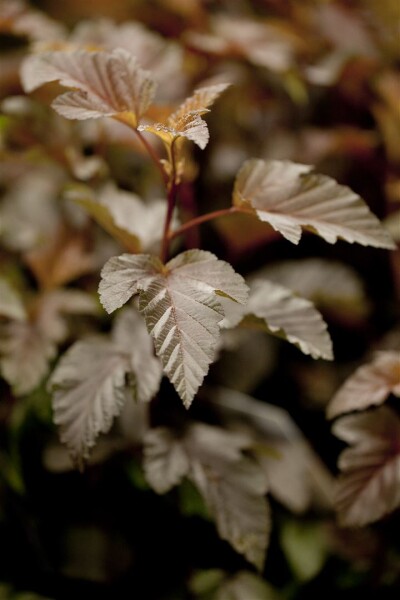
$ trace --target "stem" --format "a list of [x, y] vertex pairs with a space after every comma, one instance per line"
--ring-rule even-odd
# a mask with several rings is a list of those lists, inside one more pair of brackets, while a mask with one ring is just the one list
[[166, 185], [168, 185], [168, 175], [165, 170], [159, 158], [151, 145], [147, 140], [142, 134], [142, 133], [135, 128], [135, 133], [147, 151], [149, 155], [160, 172], [163, 180]]
[[160, 258], [163, 263], [165, 263], [168, 257], [169, 242], [171, 238], [170, 226], [172, 217], [176, 202], [176, 194], [177, 190], [176, 179], [176, 165], [174, 147], [174, 141], [173, 139], [170, 150], [171, 170], [170, 179], [168, 183], [167, 210], [166, 216], [164, 224], [162, 243]]
[[182, 225], [177, 229], [171, 232], [170, 231], [168, 235], [169, 241], [181, 235], [186, 232], [186, 231], [203, 223], [221, 217], [237, 213], [245, 213], [254, 214], [253, 211], [247, 210], [241, 207], [231, 206], [231, 207], [218, 210], [196, 217], [187, 222]]

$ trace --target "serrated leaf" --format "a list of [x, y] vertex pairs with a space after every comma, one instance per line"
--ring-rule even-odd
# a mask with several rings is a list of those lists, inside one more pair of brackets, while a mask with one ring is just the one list
[[174, 438], [173, 433], [163, 428], [152, 430], [147, 436], [144, 457], [144, 467], [148, 481], [157, 492], [162, 493], [179, 483], [186, 474], [199, 490], [216, 522], [219, 535], [233, 546], [237, 552], [241, 553], [260, 570], [263, 564], [269, 533], [269, 508], [265, 496], [267, 489], [266, 478], [261, 468], [253, 461], [243, 455], [242, 450], [249, 446], [249, 438], [203, 424], [197, 424], [191, 426], [180, 439]]
[[186, 406], [188, 407], [202, 382], [215, 355], [220, 330], [219, 325], [224, 317], [224, 309], [220, 299], [224, 297], [239, 303], [245, 303], [247, 296], [247, 287], [242, 277], [234, 272], [229, 264], [219, 260], [209, 252], [197, 250], [190, 250], [179, 255], [164, 265], [155, 257], [148, 255], [130, 255], [126, 254], [110, 259], [102, 269], [102, 280], [99, 287], [100, 299], [106, 310], [110, 312], [123, 305], [133, 295], [139, 292], [139, 309], [145, 319], [148, 330], [154, 339], [157, 355], [161, 358], [165, 372]]
[[339, 522], [344, 526], [354, 527], [362, 526], [380, 519], [400, 506], [400, 420], [397, 414], [386, 406], [382, 406], [375, 410], [359, 414], [344, 416], [334, 424], [333, 431], [336, 436], [350, 444], [351, 447], [343, 451], [339, 458], [338, 465], [341, 472], [338, 480], [335, 501]]
[[50, 381], [53, 397], [54, 422], [60, 426], [61, 441], [66, 444], [74, 461], [82, 468], [98, 435], [109, 430], [113, 420], [131, 394], [127, 386], [127, 375], [129, 371], [128, 356], [102, 338], [95, 338], [75, 343], [62, 358], [52, 376]]
[[57, 112], [66, 118], [78, 120], [111, 116], [132, 124], [135, 128], [140, 118], [146, 111], [154, 96], [156, 85], [152, 79], [150, 73], [140, 68], [135, 57], [124, 49], [119, 48], [109, 52], [89, 52], [84, 50], [47, 52], [29, 57], [23, 64], [21, 72], [22, 85], [27, 93], [48, 82], [59, 81], [62, 86], [75, 89], [56, 98], [52, 105]]
[[114, 419], [121, 411], [123, 406], [128, 399], [135, 398], [140, 401], [148, 401], [157, 391], [161, 374], [160, 365], [153, 355], [151, 342], [140, 317], [131, 309], [119, 315], [111, 340], [99, 336], [75, 343], [61, 359], [52, 375], [49, 385], [53, 393], [54, 422], [60, 427], [61, 441], [66, 444], [74, 461], [79, 467], [83, 467], [99, 434], [108, 432]]
[[270, 527], [269, 507], [265, 497], [267, 490], [266, 478], [260, 467], [250, 459], [243, 456], [239, 449], [245, 445], [237, 436], [206, 425], [198, 425], [193, 427], [186, 441], [191, 466], [190, 477], [198, 488], [215, 520], [219, 535], [228, 542], [251, 563], [261, 570], [264, 562]]
[[138, 311], [133, 309], [126, 309], [119, 314], [115, 321], [111, 336], [113, 341], [118, 347], [129, 355], [129, 359], [130, 373], [134, 376], [130, 378], [130, 383], [134, 390], [134, 397], [139, 402], [147, 402], [153, 398], [158, 391], [162, 374], [162, 367], [160, 361], [154, 354], [154, 347], [144, 322]]
[[331, 338], [328, 333], [326, 324], [319, 313], [310, 301], [299, 297], [286, 288], [266, 280], [257, 279], [250, 286], [249, 300], [244, 312], [250, 316], [250, 323], [252, 314], [269, 332], [282, 337], [299, 348], [303, 353], [311, 355], [314, 359], [321, 358], [329, 360], [333, 358]]
[[17, 320], [25, 320], [27, 316], [25, 308], [21, 299], [16, 290], [10, 285], [6, 279], [0, 278], [0, 317], [4, 317]]
[[144, 440], [144, 466], [145, 476], [149, 484], [157, 493], [162, 494], [168, 491], [173, 487], [180, 483], [183, 477], [186, 476], [189, 470], [189, 463], [187, 455], [180, 440], [174, 438], [172, 432], [166, 428], [156, 428], [149, 431]]
[[382, 404], [391, 393], [400, 397], [400, 356], [398, 352], [384, 351], [377, 353], [371, 362], [358, 368], [345, 382], [332, 399], [327, 409], [327, 414], [328, 418], [333, 418], [345, 413], [357, 410], [363, 410], [371, 406]]
[[142, 125], [137, 128], [141, 131], [148, 131], [160, 137], [167, 145], [171, 145], [176, 138], [184, 137], [198, 145], [201, 149], [205, 148], [209, 140], [209, 131], [206, 123], [200, 116], [208, 112], [208, 107], [212, 105], [219, 96], [228, 86], [228, 84], [218, 84], [197, 89], [192, 96], [188, 98], [179, 106], [177, 110], [168, 117], [164, 123], [155, 123], [151, 125]]
[[238, 173], [235, 184], [233, 198], [234, 205], [249, 210], [253, 210], [260, 220], [268, 223], [290, 241], [297, 244], [302, 236], [302, 227], [317, 234], [330, 243], [335, 243], [339, 238], [351, 243], [358, 243], [365, 246], [392, 249], [394, 245], [389, 235], [361, 198], [346, 186], [340, 185], [328, 176], [310, 173], [312, 167], [285, 161], [252, 159], [246, 162]]

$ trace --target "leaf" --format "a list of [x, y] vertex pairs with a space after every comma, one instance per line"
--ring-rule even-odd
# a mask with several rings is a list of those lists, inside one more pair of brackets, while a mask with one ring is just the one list
[[66, 444], [74, 461], [82, 468], [99, 433], [106, 433], [110, 428], [114, 417], [118, 415], [130, 395], [127, 385], [127, 374], [130, 368], [127, 355], [100, 338], [93, 338], [88, 340], [75, 343], [62, 358], [51, 378], [50, 385], [53, 395], [54, 422], [60, 426], [61, 441]]
[[151, 429], [145, 437], [144, 444], [144, 466], [145, 476], [149, 484], [158, 494], [162, 494], [168, 491], [173, 487], [179, 484], [184, 476], [186, 476], [189, 470], [189, 462], [188, 457], [180, 440], [174, 438], [171, 431], [166, 428], [161, 428]]
[[327, 410], [327, 414], [328, 418], [333, 418], [345, 413], [355, 410], [363, 410], [373, 405], [378, 405], [383, 403], [391, 393], [400, 398], [400, 356], [398, 352], [383, 351], [377, 353], [371, 362], [358, 368], [345, 382], [332, 399]]
[[6, 279], [0, 278], [0, 316], [6, 317], [6, 318], [24, 321], [27, 317], [24, 305], [19, 295], [9, 283]]
[[28, 321], [12, 321], [0, 328], [0, 370], [4, 378], [12, 387], [16, 396], [25, 394], [36, 388], [47, 373], [49, 362], [56, 354], [56, 346], [53, 340], [46, 337], [37, 323]]
[[72, 43], [82, 45], [89, 49], [96, 47], [100, 47], [107, 51], [111, 51], [116, 48], [122, 48], [136, 57], [142, 68], [151, 71], [153, 77], [158, 84], [157, 93], [157, 101], [165, 102], [174, 98], [179, 98], [185, 88], [187, 76], [183, 65], [184, 57], [183, 49], [177, 42], [166, 38], [148, 29], [141, 23], [133, 21], [125, 21], [117, 24], [105, 17], [100, 20], [78, 22], [71, 36]]
[[256, 400], [248, 395], [223, 387], [212, 390], [211, 401], [222, 413], [223, 418], [234, 427], [250, 427], [256, 434], [254, 442], [257, 446], [254, 450], [259, 463], [267, 475], [270, 492], [277, 500], [294, 513], [302, 513], [313, 506], [331, 509], [332, 503], [333, 478], [287, 411], [277, 406]]
[[339, 237], [351, 243], [390, 249], [394, 247], [391, 238], [360, 197], [348, 188], [337, 183], [328, 176], [310, 173], [312, 167], [285, 161], [253, 159], [245, 162], [236, 179], [233, 196], [233, 204], [246, 210], [253, 210], [260, 220], [268, 223], [290, 241], [297, 244], [301, 237], [303, 227], [322, 237], [326, 242], [335, 243]]
[[352, 527], [362, 526], [380, 519], [400, 506], [400, 420], [397, 414], [386, 406], [382, 406], [375, 410], [359, 414], [344, 416], [333, 425], [333, 431], [336, 436], [350, 444], [351, 447], [343, 451], [339, 458], [338, 465], [341, 472], [338, 480], [335, 501], [339, 521], [341, 525]]
[[[256, 279], [250, 286], [249, 300], [245, 310], [246, 314], [255, 316], [269, 332], [279, 336], [296, 345], [303, 353], [311, 355], [314, 359], [321, 358], [331, 360], [333, 357], [331, 340], [325, 323], [320, 314], [309, 300], [295, 296], [291, 291], [279, 285], [263, 279]], [[251, 324], [253, 318], [245, 317], [244, 324], [247, 318]]]
[[185, 406], [189, 407], [208, 370], [209, 364], [214, 360], [219, 334], [219, 324], [225, 315], [222, 303], [223, 298], [243, 304], [247, 298], [247, 288], [241, 276], [235, 273], [229, 264], [219, 260], [211, 253], [198, 250], [190, 250], [179, 255], [164, 265], [155, 257], [148, 255], [130, 255], [126, 254], [110, 259], [102, 269], [102, 280], [99, 287], [100, 299], [107, 312], [111, 312], [129, 300], [132, 295], [139, 293], [139, 310], [145, 319], [148, 330], [154, 339], [157, 355], [161, 358], [165, 372], [181, 398]]
[[84, 50], [47, 52], [29, 57], [23, 64], [20, 77], [25, 91], [30, 92], [47, 82], [58, 81], [65, 87], [75, 89], [57, 98], [52, 105], [57, 112], [66, 118], [78, 120], [110, 116], [131, 124], [135, 127], [151, 103], [157, 86], [152, 79], [150, 73], [140, 68], [135, 57], [124, 49], [119, 48], [109, 52], [89, 52]]
[[212, 34], [206, 34], [195, 31], [189, 32], [187, 36], [190, 44], [203, 51], [219, 55], [227, 55], [235, 58], [239, 55], [248, 59], [251, 63], [279, 72], [287, 70], [293, 61], [293, 36], [290, 35], [290, 30], [286, 33], [282, 28], [276, 27], [272, 24], [261, 23], [255, 20], [227, 15], [220, 14], [210, 19]]
[[230, 433], [218, 428], [203, 424], [197, 424], [191, 426], [181, 440], [174, 438], [172, 433], [162, 427], [147, 434], [144, 456], [144, 466], [147, 479], [158, 493], [166, 491], [176, 484], [186, 475], [190, 478], [199, 490], [216, 522], [219, 535], [233, 546], [237, 552], [241, 553], [253, 564], [261, 570], [264, 560], [269, 533], [269, 510], [265, 495], [267, 490], [266, 477], [258, 465], [241, 453], [249, 444], [248, 438], [237, 434]]
[[136, 309], [131, 309], [127, 308], [119, 314], [115, 321], [112, 333], [112, 340], [118, 347], [129, 355], [130, 373], [134, 376], [130, 378], [130, 384], [133, 386], [135, 399], [139, 402], [147, 402], [153, 398], [158, 391], [162, 374], [162, 369], [160, 361], [154, 354], [154, 349], [153, 344], [143, 320]]
[[297, 520], [287, 519], [283, 525], [280, 534], [280, 539], [281, 545], [292, 571], [299, 581], [304, 582], [314, 579], [321, 571], [328, 557], [329, 551], [329, 542], [326, 531], [322, 522], [301, 522]]
[[349, 266], [340, 262], [317, 258], [306, 258], [279, 262], [270, 265], [258, 272], [261, 277], [288, 288], [298, 295], [308, 299], [320, 307], [334, 312], [341, 317], [345, 315], [352, 318], [365, 316], [368, 312], [368, 303], [361, 279]]
[[39, 298], [34, 298], [31, 305], [27, 307], [30, 320], [22, 321], [11, 321], [0, 328], [0, 370], [4, 378], [8, 381], [16, 395], [22, 395], [33, 391], [47, 374], [49, 367], [49, 363], [56, 355], [57, 345], [65, 340], [69, 332], [65, 319], [65, 314], [97, 314], [98, 306], [94, 298], [84, 292], [77, 290], [56, 290], [42, 294]]
[[133, 311], [126, 311], [119, 316], [111, 340], [99, 336], [76, 342], [61, 359], [51, 377], [49, 386], [53, 394], [54, 421], [60, 428], [61, 441], [66, 444], [75, 463], [82, 468], [99, 434], [108, 432], [115, 417], [120, 413], [125, 402], [134, 397], [140, 401], [148, 401], [157, 391], [160, 379], [161, 371], [158, 361], [153, 357], [151, 344], [143, 338], [143, 332], [149, 337], [139, 316]]
[[134, 253], [142, 250], [147, 251], [157, 251], [160, 243], [161, 232], [159, 223], [165, 218], [166, 206], [165, 200], [156, 200], [149, 202], [142, 201], [136, 194], [118, 189], [114, 184], [110, 183], [99, 190], [95, 197], [90, 189], [82, 186], [70, 190], [68, 197], [80, 205], [109, 233], [129, 250]]
[[208, 112], [208, 107], [212, 105], [222, 92], [227, 88], [229, 84], [216, 84], [216, 85], [204, 87], [197, 90], [178, 107], [178, 109], [167, 118], [165, 123], [156, 123], [152, 125], [142, 125], [137, 128], [141, 131], [148, 131], [160, 137], [167, 145], [171, 145], [176, 138], [183, 137], [196, 143], [201, 149], [205, 148], [209, 140], [209, 134], [207, 124], [201, 117], [204, 113]]
[[246, 441], [237, 436], [207, 425], [198, 425], [192, 428], [186, 442], [191, 462], [190, 477], [198, 488], [215, 520], [219, 535], [226, 540], [260, 570], [263, 566], [270, 527], [269, 509], [265, 497], [267, 490], [266, 478], [258, 465], [241, 454], [241, 448], [246, 445]]
[[265, 580], [251, 572], [241, 571], [233, 577], [222, 583], [215, 597], [215, 600], [277, 600], [279, 597], [277, 593]]

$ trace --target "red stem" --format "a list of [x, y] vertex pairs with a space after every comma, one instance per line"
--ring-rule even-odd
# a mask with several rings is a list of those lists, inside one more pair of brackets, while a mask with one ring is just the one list
[[170, 153], [171, 155], [171, 176], [168, 184], [167, 211], [164, 226], [160, 258], [163, 263], [167, 262], [168, 256], [169, 244], [171, 232], [170, 231], [170, 226], [172, 217], [176, 202], [176, 194], [177, 190], [176, 179], [176, 167], [174, 147], [174, 140], [171, 145]]
[[159, 170], [161, 174], [163, 180], [166, 185], [168, 185], [168, 175], [165, 170], [159, 158], [151, 145], [147, 140], [142, 134], [141, 132], [135, 129], [136, 134], [139, 139], [147, 151], [156, 166]]
[[243, 213], [254, 214], [253, 211], [241, 207], [235, 206], [231, 206], [231, 207], [218, 210], [196, 217], [185, 223], [175, 230], [171, 232], [170, 231], [168, 235], [169, 241], [181, 235], [190, 229], [208, 221], [213, 220], [220, 217], [231, 215], [237, 213]]

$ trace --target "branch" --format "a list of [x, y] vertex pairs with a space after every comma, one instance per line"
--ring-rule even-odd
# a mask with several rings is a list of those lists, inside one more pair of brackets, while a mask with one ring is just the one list
[[236, 206], [231, 206], [231, 207], [214, 211], [194, 218], [189, 221], [185, 223], [175, 230], [171, 232], [170, 231], [168, 235], [169, 241], [181, 235], [190, 229], [208, 221], [210, 221], [220, 217], [226, 216], [238, 213], [242, 213], [254, 215], [254, 212], [245, 208]]

